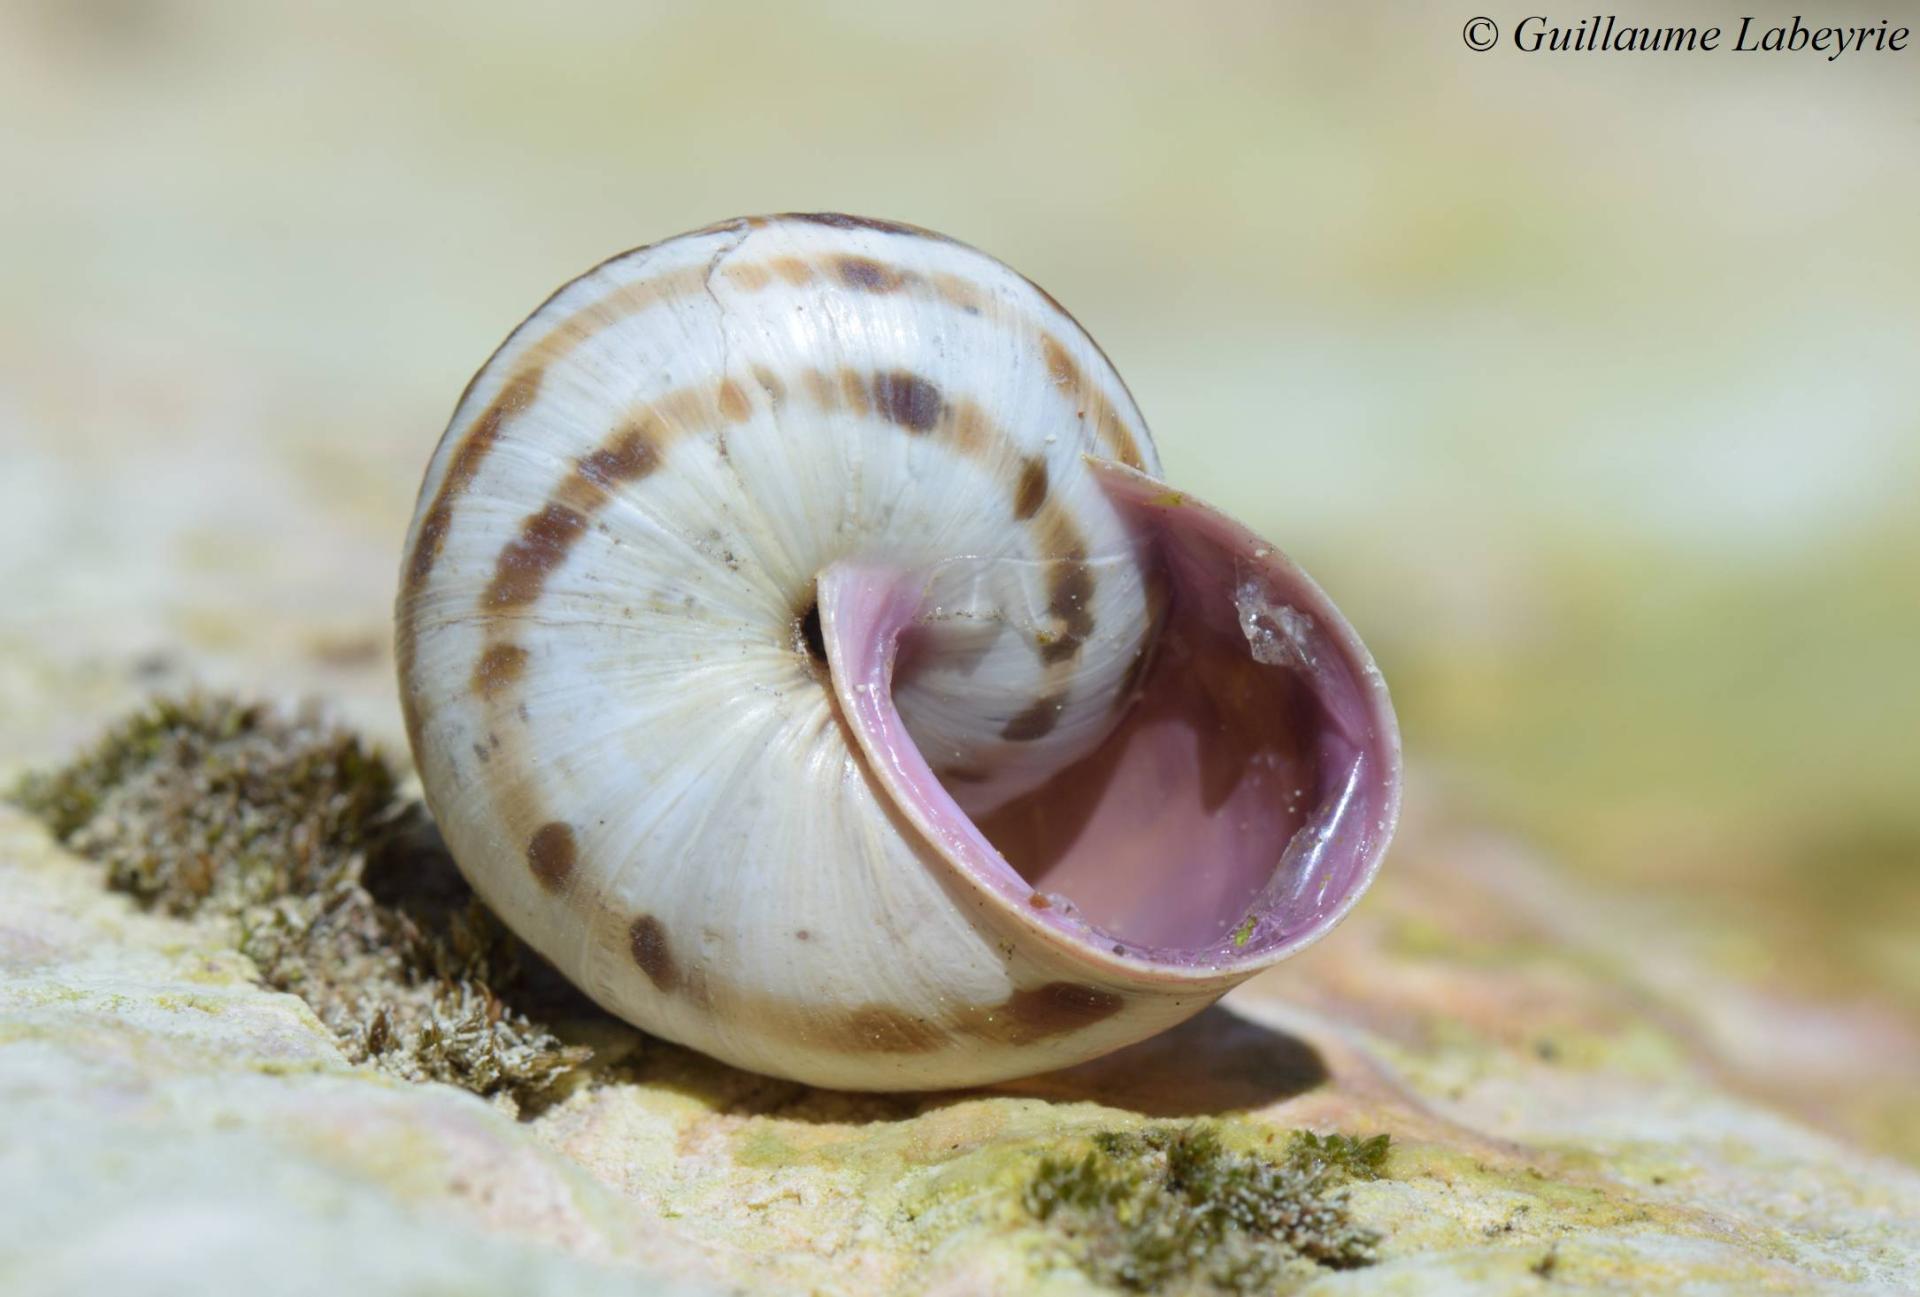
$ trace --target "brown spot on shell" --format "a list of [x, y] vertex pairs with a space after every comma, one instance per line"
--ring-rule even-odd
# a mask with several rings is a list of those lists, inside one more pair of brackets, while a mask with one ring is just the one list
[[1061, 558], [1049, 572], [1048, 581], [1049, 595], [1049, 611], [1064, 620], [1073, 621], [1084, 616], [1090, 623], [1091, 615], [1085, 608], [1094, 593], [1094, 575], [1091, 567], [1082, 556], [1072, 555]]
[[526, 855], [529, 868], [543, 888], [551, 892], [559, 890], [567, 883], [575, 867], [577, 850], [573, 830], [567, 823], [555, 821], [544, 825], [534, 833], [528, 844]]
[[1011, 742], [1030, 742], [1041, 738], [1052, 732], [1058, 722], [1062, 698], [1058, 695], [1049, 695], [1038, 700], [1006, 723], [1001, 732], [1001, 737]]
[[664, 992], [672, 990], [678, 981], [677, 969], [672, 957], [664, 925], [653, 915], [641, 915], [632, 921], [628, 933], [630, 953], [634, 961], [657, 989]]
[[745, 421], [752, 414], [752, 408], [744, 389], [732, 379], [724, 379], [719, 383], [716, 393], [717, 406], [723, 416], [736, 423]]
[[897, 291], [904, 284], [906, 277], [901, 270], [870, 258], [858, 256], [840, 256], [833, 263], [836, 274], [843, 286], [858, 291], [881, 294]]
[[851, 369], [843, 369], [840, 374], [840, 386], [847, 406], [859, 415], [866, 415], [871, 409], [865, 382], [859, 373]]
[[939, 388], [920, 376], [904, 371], [892, 371], [876, 374], [873, 379], [872, 393], [875, 406], [880, 413], [894, 423], [915, 432], [925, 433], [932, 430], [940, 419], [944, 404]]
[[1048, 465], [1044, 457], [1032, 456], [1025, 460], [1014, 491], [1014, 514], [1016, 519], [1024, 521], [1034, 516], [1046, 499], [1049, 485]]
[[1036, 653], [1043, 663], [1050, 666], [1070, 661], [1077, 656], [1084, 646], [1084, 638], [1067, 631], [1040, 640]]
[[1048, 573], [1049, 612], [1061, 621], [1062, 631], [1040, 647], [1042, 660], [1050, 663], [1073, 658], [1094, 629], [1095, 623], [1090, 607], [1095, 585], [1094, 571], [1080, 552], [1058, 559]]
[[550, 573], [559, 566], [585, 529], [588, 517], [579, 510], [553, 501], [524, 521], [520, 535], [503, 549], [496, 564], [495, 574], [483, 598], [483, 605], [494, 609], [524, 605], [536, 601]]
[[932, 283], [937, 294], [945, 301], [970, 314], [979, 314], [982, 302], [981, 291], [978, 286], [959, 276], [948, 272], [932, 275]]
[[823, 411], [831, 412], [840, 406], [840, 394], [832, 379], [820, 369], [808, 369], [801, 372], [800, 378], [810, 400]]
[[834, 1042], [847, 1052], [896, 1053], [923, 1053], [938, 1049], [946, 1039], [940, 1028], [900, 1010], [882, 1005], [869, 1005], [849, 1012], [833, 1032]]
[[951, 418], [947, 434], [951, 441], [962, 453], [976, 457], [984, 454], [1000, 435], [979, 405], [970, 399], [960, 398], [947, 403]]
[[529, 656], [527, 650], [515, 644], [500, 643], [491, 645], [482, 653], [475, 666], [472, 676], [472, 686], [479, 695], [487, 699], [516, 682], [523, 675]]
[[1028, 903], [1031, 908], [1042, 910], [1052, 908], [1052, 900], [1044, 893], [1037, 890], [1031, 892], [1028, 898]]
[[595, 487], [608, 489], [620, 483], [644, 477], [656, 469], [660, 462], [659, 439], [662, 425], [648, 414], [625, 425], [604, 445], [580, 459], [576, 465], [576, 472], [581, 479]]
[[776, 258], [769, 262], [769, 268], [789, 285], [800, 286], [810, 282], [814, 276], [813, 268], [809, 263], [798, 257], [787, 256]]
[[1055, 383], [1076, 388], [1083, 384], [1079, 368], [1062, 343], [1050, 335], [1043, 335], [1043, 352], [1050, 377]]

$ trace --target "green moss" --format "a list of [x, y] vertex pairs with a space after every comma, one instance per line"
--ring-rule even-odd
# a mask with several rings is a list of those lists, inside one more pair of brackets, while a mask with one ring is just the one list
[[1322, 1268], [1343, 1269], [1370, 1264], [1378, 1236], [1352, 1221], [1340, 1186], [1353, 1177], [1376, 1178], [1387, 1158], [1387, 1137], [1297, 1135], [1284, 1159], [1277, 1161], [1228, 1149], [1213, 1125], [1198, 1124], [1098, 1132], [1080, 1157], [1044, 1156], [1023, 1189], [1022, 1202], [1028, 1213], [1057, 1232], [1074, 1262], [1094, 1281], [1134, 1291], [1266, 1293]]
[[303, 997], [352, 1059], [408, 1079], [448, 1082], [514, 1105], [537, 1105], [555, 1096], [590, 1052], [561, 1041], [539, 1018], [569, 1007], [569, 993], [485, 911], [457, 874], [419, 804], [399, 798], [397, 772], [362, 740], [308, 712], [292, 715], [218, 696], [155, 701], [108, 732], [93, 748], [62, 770], [27, 776], [12, 798], [46, 823], [65, 846], [105, 864], [108, 884], [167, 914], [224, 923], [269, 986]]
[[1376, 1180], [1383, 1174], [1390, 1147], [1390, 1136], [1384, 1132], [1363, 1138], [1339, 1132], [1323, 1135], [1303, 1130], [1295, 1133], [1289, 1145], [1289, 1160], [1297, 1164], [1321, 1166], [1337, 1176], [1352, 1180]]

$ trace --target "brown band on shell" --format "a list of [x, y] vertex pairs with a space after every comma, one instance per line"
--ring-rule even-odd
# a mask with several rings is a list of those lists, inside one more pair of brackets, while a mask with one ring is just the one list
[[716, 390], [716, 404], [720, 413], [729, 420], [736, 423], [743, 422], [752, 415], [752, 406], [744, 389], [732, 379], [722, 379]]
[[593, 514], [603, 507], [620, 484], [647, 476], [658, 468], [668, 428], [656, 410], [678, 408], [672, 398], [686, 395], [676, 392], [653, 408], [644, 409], [621, 425], [604, 444], [577, 460], [574, 469], [543, 508], [523, 521], [520, 535], [500, 551], [493, 579], [482, 599], [482, 607], [493, 610], [524, 606], [537, 600], [547, 580], [582, 535]]
[[944, 437], [961, 453], [977, 459], [988, 455], [1001, 434], [978, 404], [968, 397], [950, 397], [946, 400]]
[[800, 372], [800, 382], [811, 402], [823, 412], [832, 412], [838, 409], [840, 404], [840, 391], [835, 379], [824, 371], [817, 368], [808, 368]]
[[785, 256], [772, 259], [768, 264], [773, 273], [791, 286], [801, 286], [811, 281], [814, 276], [813, 267], [801, 257]]
[[1086, 561], [1084, 551], [1076, 549], [1060, 557], [1048, 573], [1049, 612], [1063, 622], [1069, 635], [1084, 640], [1094, 629], [1094, 620], [1089, 607], [1094, 593], [1095, 579], [1091, 565]]
[[526, 851], [526, 857], [530, 870], [543, 888], [551, 893], [563, 888], [571, 877], [576, 864], [577, 850], [573, 829], [565, 822], [553, 821], [545, 824], [532, 835]]
[[1011, 742], [1029, 742], [1037, 740], [1051, 733], [1058, 721], [1063, 700], [1060, 695], [1049, 695], [1038, 700], [1008, 721], [1001, 731], [1001, 737]]
[[425, 580], [444, 545], [451, 518], [452, 500], [469, 486], [499, 438], [503, 424], [532, 405], [544, 379], [544, 369], [536, 366], [522, 370], [504, 386], [457, 448], [431, 505], [423, 517], [407, 567], [406, 592], [415, 591]]
[[587, 526], [588, 518], [580, 509], [557, 502], [550, 502], [523, 522], [520, 534], [501, 551], [491, 583], [482, 598], [483, 607], [496, 610], [527, 605], [537, 599], [550, 573], [559, 566]]
[[731, 284], [748, 292], [758, 292], [769, 285], [773, 272], [770, 267], [755, 262], [738, 262], [727, 265], [722, 272]]
[[980, 314], [982, 307], [982, 293], [979, 287], [962, 277], [950, 272], [940, 272], [931, 276], [931, 282], [937, 296], [971, 316]]
[[[576, 474], [582, 489], [574, 493], [578, 505], [593, 507], [599, 503], [599, 495], [623, 483], [645, 477], [659, 466], [663, 426], [649, 411], [627, 421], [605, 443], [576, 462]], [[584, 488], [596, 488], [591, 493]]]
[[1126, 1001], [1118, 994], [1098, 987], [1056, 980], [1037, 987], [1015, 991], [1005, 1002], [996, 1006], [970, 1008], [957, 1015], [956, 1028], [959, 1032], [998, 1043], [1020, 1045], [1076, 1032], [1111, 1017], [1122, 1009]]
[[1140, 452], [1137, 441], [1113, 407], [1104, 396], [1094, 395], [1095, 418], [1100, 437], [1116, 461], [1140, 471], [1146, 471], [1146, 463]]
[[1025, 458], [1013, 496], [1014, 517], [1023, 522], [1033, 517], [1047, 498], [1049, 484], [1047, 460], [1043, 456], [1036, 455]]
[[[713, 389], [704, 386], [698, 393], [683, 389], [639, 410], [619, 425], [600, 446], [578, 459], [543, 508], [524, 521], [519, 535], [501, 551], [480, 608], [487, 613], [508, 612], [537, 602], [549, 578], [584, 532], [593, 514], [610, 501], [621, 484], [646, 477], [659, 468], [665, 447], [676, 431], [675, 418], [711, 418], [718, 413]], [[546, 813], [532, 793], [532, 786], [516, 774], [521, 761], [489, 761], [486, 779], [498, 805], [517, 808], [513, 819], [522, 825], [541, 822]], [[494, 707], [494, 722], [516, 747], [523, 740], [526, 722], [525, 707], [509, 712], [495, 691], [484, 691], [481, 696]], [[556, 820], [535, 831], [532, 842], [546, 845], [548, 862], [560, 860], [557, 830], [565, 830], [570, 868], [572, 831]], [[505, 641], [497, 638], [483, 650], [475, 669], [477, 677]], [[488, 627], [489, 636], [503, 636], [512, 623], [500, 619]], [[541, 874], [530, 845], [529, 860]]]
[[[1085, 374], [1060, 340], [1050, 334], [1042, 334], [1042, 349], [1049, 376], [1056, 386], [1063, 388], [1082, 417], [1091, 416], [1098, 438], [1114, 459], [1136, 469], [1144, 470], [1145, 466], [1134, 437], [1112, 402]], [[1066, 314], [1054, 301], [1055, 308]]]
[[1043, 352], [1050, 379], [1057, 385], [1078, 389], [1083, 386], [1083, 380], [1078, 367], [1059, 340], [1050, 335], [1042, 335]]
[[852, 369], [843, 369], [840, 373], [840, 389], [846, 405], [858, 415], [864, 416], [870, 412], [871, 406], [865, 380], [860, 373]]
[[485, 649], [476, 663], [472, 676], [472, 686], [475, 692], [488, 699], [516, 682], [524, 673], [529, 654], [527, 650], [517, 644], [495, 643]]
[[1057, 981], [1014, 992], [1001, 1004], [961, 1006], [932, 1021], [890, 1006], [868, 1005], [826, 1022], [826, 1032], [806, 1031], [803, 1043], [822, 1044], [843, 1053], [927, 1053], [954, 1043], [954, 1037], [965, 1037], [1001, 1045], [1024, 1045], [1077, 1032], [1113, 1016], [1125, 1006], [1125, 999], [1113, 992], [1080, 983]]
[[[524, 521], [520, 535], [502, 551], [482, 606], [489, 612], [530, 605], [620, 483], [648, 476], [661, 465], [666, 447], [683, 434], [734, 416], [725, 409], [746, 392], [731, 380], [668, 392], [632, 416], [602, 445], [581, 458], [544, 508]], [[928, 380], [901, 370], [868, 375], [849, 369], [831, 375], [817, 370], [800, 370], [795, 385], [826, 410], [838, 409], [841, 400], [861, 415], [876, 412], [912, 432], [939, 433], [969, 458], [999, 460], [1010, 439], [971, 399], [949, 400]], [[1025, 521], [1034, 529], [1035, 546], [1057, 564], [1048, 582], [1049, 608], [1060, 628], [1039, 640], [1039, 656], [1052, 668], [1071, 661], [1094, 626], [1089, 602], [1095, 578], [1078, 528], [1064, 508], [1045, 495]], [[1004, 735], [1015, 742], [1043, 737], [1058, 721], [1058, 692], [1045, 697], [1009, 722]], [[1007, 488], [1016, 496], [1035, 494], [1033, 462], [1017, 459], [1022, 476]], [[493, 789], [503, 803], [527, 805], [526, 789], [510, 784]], [[766, 390], [787, 390], [779, 376], [756, 366], [755, 379]], [[510, 777], [511, 763], [490, 763], [494, 781]], [[538, 808], [528, 804], [524, 822], [538, 819]]]
[[[1050, 375], [1075, 404], [1077, 415], [1093, 422], [1096, 440], [1112, 458], [1137, 469], [1146, 469], [1136, 437], [1113, 400], [1088, 378], [1061, 341], [1037, 322], [1033, 323]], [[986, 297], [981, 286], [947, 270], [926, 276], [906, 267], [851, 252], [832, 257], [825, 268], [829, 280], [853, 291], [886, 294], [917, 286], [931, 286], [932, 295], [969, 315], [980, 315]], [[820, 270], [803, 258], [789, 255], [770, 259], [765, 263], [728, 263], [723, 272], [731, 284], [749, 293], [768, 288], [776, 277], [797, 288], [820, 278]], [[809, 215], [786, 217], [847, 229], [864, 228], [948, 243], [955, 242], [932, 232], [892, 223], [837, 217], [830, 221]], [[1021, 277], [1058, 317], [1086, 337], [1075, 318], [1042, 288]], [[1105, 358], [1097, 343], [1087, 336], [1086, 341]]]
[[[452, 501], [468, 487], [499, 438], [504, 422], [533, 404], [549, 367], [609, 324], [638, 313], [649, 306], [689, 292], [704, 291], [710, 263], [689, 266], [623, 284], [573, 312], [532, 343], [516, 361], [500, 393], [462, 439], [430, 507], [423, 516], [407, 566], [403, 594], [411, 593], [423, 584], [443, 546], [451, 518]], [[636, 247], [604, 260], [555, 291], [496, 351], [466, 390], [534, 320], [563, 294], [615, 263], [649, 250]], [[683, 237], [728, 232], [741, 234], [765, 224], [761, 217], [720, 223]]]
[[1043, 662], [1052, 667], [1073, 662], [1096, 627], [1091, 605], [1097, 581], [1093, 567], [1088, 563], [1086, 542], [1070, 515], [1050, 500], [1044, 503], [1030, 524], [1035, 529], [1038, 547], [1051, 563], [1047, 576], [1048, 612], [1056, 624], [1036, 638], [1036, 650]]
[[628, 946], [631, 957], [657, 990], [664, 992], [672, 991], [679, 980], [664, 925], [653, 915], [641, 915], [633, 920], [628, 929]]
[[924, 1053], [938, 1049], [949, 1041], [946, 1033], [933, 1024], [898, 1009], [882, 1005], [868, 1005], [851, 1011], [831, 1027], [832, 1044], [846, 1053]]

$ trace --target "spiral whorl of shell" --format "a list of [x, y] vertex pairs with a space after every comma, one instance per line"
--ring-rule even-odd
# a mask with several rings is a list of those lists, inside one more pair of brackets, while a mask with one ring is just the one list
[[923, 231], [844, 216], [738, 220], [614, 258], [561, 289], [510, 337], [470, 384], [427, 471], [403, 569], [397, 616], [402, 701], [427, 797], [457, 860], [495, 912], [594, 998], [630, 1021], [738, 1064], [823, 1084], [873, 1089], [947, 1086], [1034, 1072], [1106, 1051], [1177, 1021], [1329, 926], [1366, 885], [1392, 824], [1398, 766], [1391, 714], [1365, 653], [1305, 576], [1233, 524], [1157, 484], [1155, 450], [1125, 388], [1096, 346], [1050, 297], [984, 254]]

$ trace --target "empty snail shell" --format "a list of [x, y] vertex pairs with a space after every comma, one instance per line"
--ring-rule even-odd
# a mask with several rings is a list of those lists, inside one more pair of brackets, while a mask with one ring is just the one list
[[1400, 749], [1384, 683], [1352, 630], [1314, 584], [1271, 545], [1164, 482], [1142, 418], [1103, 353], [1052, 298], [984, 253], [914, 227], [825, 214], [737, 220], [615, 257], [561, 288], [510, 336], [470, 383], [427, 470], [407, 545], [396, 615], [401, 698], [425, 795], [461, 868], [513, 930], [613, 1014], [742, 1067], [857, 1090], [949, 1087], [1032, 1074], [1096, 1056], [1171, 1026], [1329, 930], [1370, 883], [1397, 817]]

